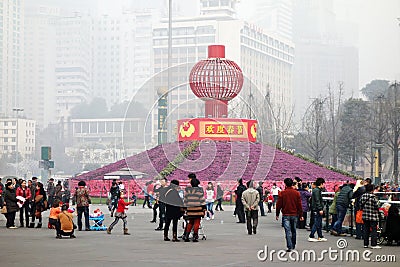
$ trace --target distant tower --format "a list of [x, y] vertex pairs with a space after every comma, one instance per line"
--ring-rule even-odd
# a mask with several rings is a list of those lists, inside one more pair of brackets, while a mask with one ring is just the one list
[[222, 1], [214, 0], [200, 0], [200, 14], [203, 15], [227, 15], [231, 17], [236, 17], [236, 9], [235, 5], [240, 1], [238, 0], [226, 0]]
[[195, 95], [205, 101], [205, 116], [207, 117], [216, 118], [227, 117], [228, 113], [228, 109], [227, 105], [229, 100], [233, 99], [241, 91], [243, 84], [243, 74], [239, 66], [234, 62], [225, 58], [225, 46], [221, 45], [212, 45], [208, 47], [208, 59], [202, 60], [195, 65], [190, 72], [189, 79], [190, 87]]

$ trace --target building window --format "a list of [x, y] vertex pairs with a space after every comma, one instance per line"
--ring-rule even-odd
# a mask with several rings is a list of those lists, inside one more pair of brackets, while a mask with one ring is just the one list
[[4, 138], [4, 142], [7, 143], [8, 142], [8, 138]]

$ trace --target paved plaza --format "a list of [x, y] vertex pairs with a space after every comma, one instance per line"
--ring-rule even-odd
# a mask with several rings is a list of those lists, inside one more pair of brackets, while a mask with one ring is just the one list
[[[278, 259], [277, 253], [274, 252], [272, 262], [269, 257], [264, 261], [259, 260], [257, 256], [258, 252], [268, 246], [268, 251], [286, 249], [285, 245], [283, 229], [275, 219], [274, 213], [259, 218], [259, 227], [256, 235], [248, 235], [244, 224], [236, 224], [236, 218], [232, 216], [233, 206], [225, 206], [225, 212], [216, 212], [215, 220], [209, 221], [204, 220], [203, 224], [207, 235], [207, 240], [201, 240], [197, 243], [188, 243], [182, 242], [176, 243], [163, 241], [163, 231], [154, 231], [157, 225], [149, 222], [152, 217], [152, 210], [138, 206], [128, 208], [128, 226], [131, 236], [124, 236], [122, 232], [122, 220], [114, 228], [112, 234], [108, 235], [105, 231], [76, 232], [77, 239], [64, 238], [60, 240], [55, 238], [55, 232], [46, 228], [38, 229], [6, 229], [4, 215], [0, 220], [0, 266], [75, 266], [96, 267], [105, 266], [109, 267], [126, 266], [250, 266], [285, 266], [289, 263], [299, 266], [399, 266], [400, 256], [400, 247], [390, 247], [384, 246], [379, 250], [372, 250], [372, 255], [365, 255], [374, 260], [376, 255], [396, 255], [397, 262], [387, 263], [367, 262], [361, 259], [365, 250], [361, 241], [350, 237], [346, 237], [347, 246], [340, 250], [337, 245], [338, 237], [334, 237], [327, 234], [328, 242], [307, 242], [309, 231], [299, 229], [296, 248], [299, 253], [299, 261], [295, 262], [287, 254], [281, 256], [289, 261], [284, 263]], [[329, 253], [324, 253], [324, 259], [319, 262], [301, 261], [303, 250], [314, 250], [319, 259], [322, 250], [339, 250], [329, 259]], [[360, 254], [360, 261], [346, 261], [346, 254], [352, 250], [358, 250]], [[92, 205], [91, 210], [98, 207], [106, 214], [105, 224], [109, 225], [112, 220], [105, 205]], [[44, 213], [46, 226], [48, 212]], [[344, 254], [341, 261], [339, 253]], [[259, 253], [261, 257], [265, 257], [264, 253]], [[291, 253], [293, 259], [297, 254]], [[181, 226], [178, 234], [182, 233]], [[335, 254], [338, 259], [334, 259]]]

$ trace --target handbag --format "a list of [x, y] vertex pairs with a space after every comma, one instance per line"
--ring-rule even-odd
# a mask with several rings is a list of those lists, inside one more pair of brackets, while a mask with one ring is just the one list
[[360, 209], [356, 211], [356, 223], [360, 224], [364, 224], [362, 217], [363, 213], [363, 208], [366, 203], [369, 199], [369, 197], [361, 206], [360, 204]]
[[361, 224], [363, 224], [364, 223], [362, 218], [363, 212], [363, 210], [357, 210], [356, 215], [356, 223]]
[[0, 209], [1, 214], [6, 214], [7, 212], [7, 208], [5, 204], [1, 209], [1, 211]]

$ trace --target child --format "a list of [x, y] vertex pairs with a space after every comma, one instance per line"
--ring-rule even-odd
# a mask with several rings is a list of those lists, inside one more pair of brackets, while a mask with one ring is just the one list
[[132, 194], [131, 200], [132, 198], [132, 206], [136, 206], [137, 204], [137, 197], [134, 191]]
[[270, 193], [267, 193], [267, 197], [266, 197], [268, 208], [268, 213], [271, 213], [271, 209], [273, 204], [274, 198]]
[[57, 199], [55, 200], [54, 200], [53, 204], [50, 210], [48, 228], [51, 229], [55, 229], [57, 228], [58, 220], [58, 216], [61, 212], [61, 210], [62, 202], [61, 202]]
[[124, 200], [124, 196], [125, 196], [124, 192], [121, 192], [120, 195], [120, 199], [118, 200], [118, 204], [117, 209], [115, 215], [115, 219], [113, 223], [108, 227], [107, 232], [109, 234], [111, 234], [111, 232], [114, 226], [118, 223], [119, 219], [122, 219], [123, 221], [124, 236], [125, 235], [130, 235], [130, 233], [128, 233], [126, 216], [125, 210], [129, 209], [126, 207], [132, 203], [133, 202], [125, 202]]

